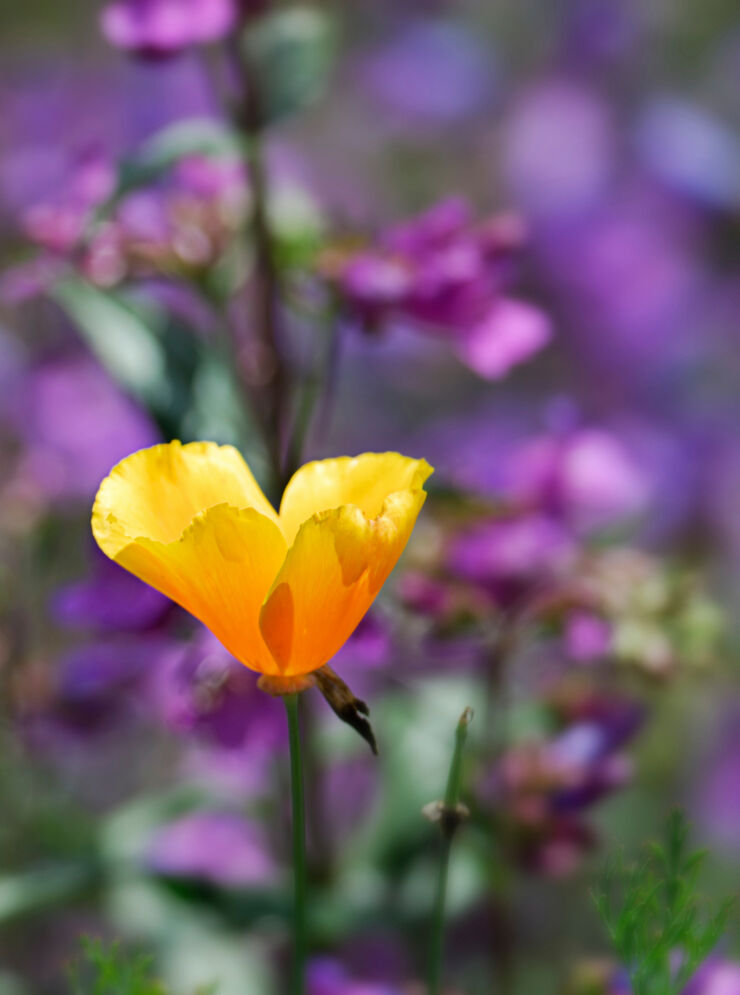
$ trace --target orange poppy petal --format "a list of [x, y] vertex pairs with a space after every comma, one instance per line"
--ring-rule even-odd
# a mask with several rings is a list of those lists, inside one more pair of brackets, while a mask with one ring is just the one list
[[236, 508], [252, 508], [274, 522], [278, 517], [235, 447], [206, 442], [183, 444], [176, 441], [139, 451], [120, 462], [102, 483], [95, 501], [92, 524], [95, 537], [104, 552], [112, 557], [133, 539], [144, 537], [162, 543], [171, 543], [179, 538], [198, 513], [216, 505], [226, 503]]
[[116, 562], [179, 604], [206, 625], [235, 657], [252, 669], [262, 673], [277, 674], [278, 669], [258, 627], [260, 608], [286, 555], [286, 543], [277, 526], [267, 518], [252, 509], [238, 509], [221, 503], [197, 515], [178, 540], [166, 544], [149, 538], [138, 538], [119, 549], [114, 557]]
[[302, 525], [262, 609], [259, 628], [283, 675], [292, 676], [308, 673], [324, 665], [344, 644], [365, 614], [402, 553], [426, 496], [423, 490], [401, 490], [388, 496], [378, 516], [370, 520], [360, 508], [349, 505], [315, 515]]
[[350, 505], [359, 508], [369, 520], [379, 515], [388, 496], [396, 492], [421, 489], [433, 469], [423, 460], [413, 459], [394, 452], [362, 454], [356, 457], [343, 457], [307, 463], [293, 475], [284, 492], [280, 508], [280, 524], [288, 543], [292, 543], [301, 525], [317, 513]]

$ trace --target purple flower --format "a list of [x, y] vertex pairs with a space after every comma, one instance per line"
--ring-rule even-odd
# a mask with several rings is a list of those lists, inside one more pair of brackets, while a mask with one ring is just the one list
[[188, 814], [159, 829], [150, 844], [145, 859], [147, 866], [153, 873], [166, 877], [196, 879], [223, 888], [245, 888], [269, 885], [274, 879], [276, 868], [266, 842], [255, 823], [231, 812], [204, 811]]
[[98, 735], [107, 733], [118, 723], [138, 709], [147, 675], [151, 668], [156, 668], [163, 648], [161, 641], [154, 639], [127, 639], [114, 640], [107, 638], [105, 642], [91, 643], [69, 651], [56, 664], [58, 679], [53, 698], [42, 714], [43, 724], [51, 723], [52, 728], [84, 735]]
[[159, 623], [170, 610], [170, 604], [166, 598], [119, 567], [102, 554], [96, 547], [92, 554], [92, 568], [88, 577], [64, 586], [57, 591], [52, 602], [52, 612], [59, 623], [67, 628], [90, 629], [97, 631], [135, 631], [148, 629]]
[[524, 234], [520, 222], [506, 215], [479, 226], [473, 224], [467, 203], [455, 197], [440, 203], [414, 219], [390, 229], [371, 246], [348, 254], [328, 253], [324, 270], [343, 298], [350, 314], [368, 329], [394, 321], [409, 322], [421, 332], [444, 339], [466, 365], [485, 378], [498, 379], [542, 349], [550, 339], [550, 325], [545, 315], [533, 306], [509, 297], [510, 259], [521, 246]]
[[346, 970], [335, 960], [328, 958], [312, 960], [308, 973], [308, 995], [401, 995], [401, 990], [396, 987], [384, 983], [362, 982], [352, 979]]
[[516, 203], [538, 220], [578, 216], [600, 202], [607, 190], [613, 169], [614, 139], [608, 108], [594, 91], [580, 83], [565, 79], [553, 79], [540, 82], [521, 95], [513, 106], [504, 133], [503, 170]]
[[606, 620], [595, 614], [585, 611], [574, 611], [567, 617], [565, 624], [564, 641], [569, 658], [577, 662], [586, 663], [605, 657], [612, 648], [613, 640], [612, 628]]
[[117, 47], [143, 56], [158, 57], [174, 55], [191, 46], [217, 41], [226, 36], [236, 25], [238, 13], [236, 0], [115, 0], [102, 9], [101, 28], [107, 40]]
[[731, 854], [735, 854], [740, 830], [740, 709], [736, 703], [720, 725], [720, 736], [696, 789], [695, 807], [704, 832], [713, 844]]
[[567, 570], [573, 563], [577, 548], [571, 537], [556, 520], [540, 515], [525, 516], [506, 519], [495, 519], [470, 527], [452, 541], [447, 556], [447, 564], [452, 573], [485, 589], [498, 602], [508, 604], [519, 601], [524, 595], [548, 585]]
[[255, 675], [231, 657], [207, 630], [200, 629], [194, 641], [173, 648], [152, 678], [156, 706], [165, 721], [174, 728], [184, 733], [192, 733], [219, 750], [239, 750], [248, 746], [263, 753], [271, 750], [284, 739], [284, 722], [279, 705], [258, 690]]
[[639, 152], [647, 167], [668, 186], [710, 208], [731, 209], [740, 203], [740, 147], [729, 125], [714, 117], [709, 110], [697, 104], [691, 104], [674, 95], [664, 94], [655, 97], [649, 101], [638, 123], [636, 136]]
[[116, 176], [113, 164], [97, 151], [89, 151], [78, 158], [66, 183], [53, 199], [39, 202], [28, 209], [22, 217], [22, 225], [26, 235], [31, 241], [55, 254], [65, 254], [71, 252], [82, 239], [87, 225], [92, 218], [94, 209], [112, 193]]
[[158, 442], [156, 430], [148, 418], [134, 403], [124, 396], [98, 364], [86, 357], [73, 355], [47, 361], [28, 372], [5, 403], [9, 418], [25, 445], [16, 474], [34, 488], [42, 490], [47, 498], [62, 497], [92, 499], [100, 480], [118, 460], [136, 450]]
[[364, 59], [360, 70], [361, 80], [370, 97], [382, 105], [384, 112], [404, 127], [453, 124], [485, 109], [495, 82], [495, 72], [492, 68], [490, 52], [482, 47], [475, 36], [443, 20], [428, 19], [408, 23], [400, 33]]
[[645, 508], [649, 494], [647, 480], [630, 454], [616, 437], [602, 429], [584, 428], [561, 435], [557, 434], [537, 437], [523, 444], [509, 461], [505, 489], [512, 498], [563, 518], [576, 528], [593, 528], [609, 524], [616, 520], [634, 516]]
[[740, 991], [740, 963], [712, 958], [700, 969], [684, 990], [683, 995], [738, 995]]
[[534, 740], [514, 746], [506, 752], [488, 785], [482, 785], [483, 794], [491, 794], [511, 822], [521, 859], [526, 865], [551, 874], [568, 873], [578, 864], [583, 853], [594, 841], [594, 833], [584, 819], [585, 812], [597, 801], [625, 785], [631, 779], [632, 762], [621, 750], [640, 728], [645, 711], [633, 701], [613, 695], [601, 696], [576, 688], [574, 692], [565, 686], [543, 705], [548, 708], [550, 721], [561, 728], [551, 739]]

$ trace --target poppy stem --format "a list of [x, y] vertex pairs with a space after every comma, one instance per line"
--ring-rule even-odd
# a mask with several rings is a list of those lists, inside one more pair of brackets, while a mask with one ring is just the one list
[[303, 771], [301, 751], [299, 721], [299, 693], [284, 695], [284, 700], [288, 721], [291, 776], [294, 889], [293, 957], [290, 989], [291, 995], [304, 995], [305, 987], [305, 971], [307, 952], [307, 931], [305, 818]]
[[437, 818], [442, 833], [436, 893], [433, 911], [429, 954], [428, 977], [428, 995], [440, 995], [442, 988], [444, 949], [445, 915], [449, 866], [452, 843], [457, 829], [468, 813], [459, 802], [462, 784], [463, 761], [463, 751], [473, 710], [466, 708], [457, 723], [454, 749], [449, 771], [444, 799]]

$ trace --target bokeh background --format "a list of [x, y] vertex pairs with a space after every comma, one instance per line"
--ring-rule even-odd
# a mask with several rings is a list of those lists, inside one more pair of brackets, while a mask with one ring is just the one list
[[[740, 696], [737, 673], [740, 548], [740, 390], [738, 235], [740, 196], [740, 27], [732, 0], [692, 4], [623, 0], [322, 3], [309, 7], [269, 3], [246, 24], [276, 103], [263, 143], [284, 292], [283, 317], [295, 381], [317, 403], [302, 446], [305, 458], [388, 448], [424, 457], [436, 467], [431, 496], [409, 551], [373, 613], [336, 662], [342, 676], [371, 704], [380, 758], [312, 698], [306, 706], [315, 951], [312, 995], [387, 995], [421, 978], [437, 841], [419, 809], [442, 793], [457, 715], [474, 706], [466, 797], [473, 815], [454, 852], [448, 965], [452, 992], [607, 991], [610, 952], [588, 893], [608, 852], [654, 837], [674, 804], [688, 812], [696, 842], [711, 849], [702, 884], [711, 895], [736, 891], [740, 872]], [[0, 10], [0, 848], [0, 994], [45, 995], [66, 991], [65, 970], [84, 932], [148, 951], [173, 994], [216, 982], [219, 994], [280, 991], [289, 903], [285, 737], [281, 711], [201, 628], [94, 552], [88, 517], [98, 483], [117, 460], [137, 448], [174, 437], [237, 442], [264, 481], [270, 462], [242, 395], [260, 387], [260, 351], [250, 338], [252, 248], [245, 232], [253, 193], [237, 152], [221, 136], [231, 85], [219, 42], [162, 58], [131, 57], [102, 37], [98, 3], [30, 0]], [[520, 306], [478, 340], [467, 337], [469, 254], [495, 273], [470, 291], [474, 305]], [[241, 333], [234, 362], [217, 330], [227, 310]], [[740, 913], [734, 912], [720, 956], [740, 958]], [[397, 306], [398, 270], [416, 280], [417, 303]], [[105, 217], [113, 174], [130, 185]], [[275, 16], [292, 18], [277, 44], [265, 25]], [[438, 213], [400, 234], [394, 226], [437, 206]], [[592, 962], [598, 980], [587, 990], [577, 980]]]

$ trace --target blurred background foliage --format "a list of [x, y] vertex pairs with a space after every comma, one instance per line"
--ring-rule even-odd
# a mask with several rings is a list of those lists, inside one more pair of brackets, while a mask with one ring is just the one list
[[[431, 496], [411, 547], [371, 616], [336, 660], [339, 671], [372, 707], [379, 759], [317, 700], [306, 702], [313, 946], [311, 995], [383, 995], [414, 990], [423, 976], [438, 840], [420, 810], [443, 793], [455, 724], [464, 707], [474, 707], [463, 795], [472, 815], [455, 842], [450, 881], [447, 975], [452, 993], [622, 992], [589, 892], [607, 851], [655, 837], [674, 804], [686, 809], [697, 842], [711, 849], [701, 879], [710, 896], [735, 891], [740, 867], [740, 699], [736, 672], [740, 515], [738, 207], [740, 203], [740, 40], [736, 4], [570, 0], [565, 4], [441, 0], [243, 4], [241, 34], [162, 57], [131, 56], [105, 41], [99, 26], [102, 4], [29, 1], [0, 9], [0, 355], [0, 995], [49, 995], [70, 990], [64, 972], [85, 932], [144, 950], [173, 994], [213, 984], [220, 995], [281, 990], [290, 904], [285, 741], [280, 711], [193, 621], [96, 556], [89, 535], [89, 511], [99, 479], [126, 453], [167, 438], [236, 442], [267, 489], [301, 459], [387, 448], [425, 457], [436, 467]], [[262, 195], [279, 296], [280, 350], [273, 356], [260, 326], [265, 285], [255, 206]], [[692, 988], [703, 995], [739, 992], [740, 919], [734, 909], [718, 957], [730, 988]], [[288, 398], [275, 393], [275, 362], [285, 367]]]

